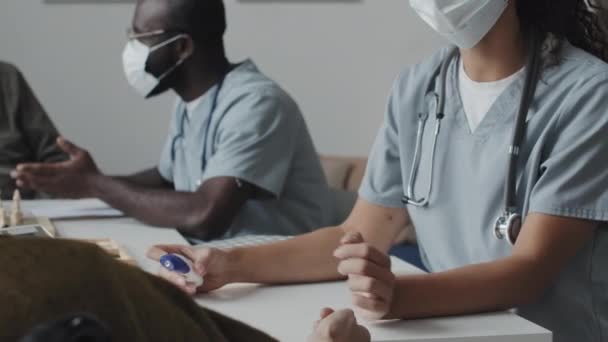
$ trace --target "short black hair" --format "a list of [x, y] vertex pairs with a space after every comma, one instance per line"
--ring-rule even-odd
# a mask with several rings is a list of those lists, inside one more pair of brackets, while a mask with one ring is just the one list
[[223, 0], [169, 0], [169, 6], [168, 23], [171, 27], [188, 34], [197, 42], [213, 44], [214, 43], [222, 42], [227, 26], [225, 8]]

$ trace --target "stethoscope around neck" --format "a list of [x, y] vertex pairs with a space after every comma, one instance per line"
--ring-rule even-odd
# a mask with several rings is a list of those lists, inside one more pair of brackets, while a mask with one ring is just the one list
[[[205, 134], [203, 140], [203, 146], [201, 158], [201, 170], [204, 171], [206, 167], [206, 164], [208, 159], [207, 152], [209, 137], [210, 130], [213, 119], [213, 115], [217, 108], [220, 94], [224, 83], [225, 77], [226, 76], [222, 77], [217, 86], [211, 105], [205, 128]], [[187, 115], [185, 110], [181, 110], [181, 117], [178, 132], [173, 138], [171, 145], [171, 160], [173, 164], [175, 162], [176, 154], [176, 146], [179, 139], [184, 139], [185, 136], [184, 131], [184, 126], [187, 119]], [[217, 129], [211, 138], [211, 142], [215, 141], [215, 134], [217, 133]]]
[[[504, 207], [502, 214], [497, 218], [493, 229], [495, 237], [500, 240], [507, 240], [511, 245], [515, 244], [523, 224], [522, 216], [517, 212], [516, 195], [516, 174], [520, 151], [524, 138], [526, 126], [526, 118], [532, 103], [540, 76], [542, 67], [541, 50], [541, 36], [534, 31], [530, 43], [530, 52], [527, 64], [527, 74], [514, 129], [512, 142], [507, 151], [509, 155], [507, 171], [507, 176], [505, 180]], [[409, 181], [407, 185], [407, 191], [402, 200], [404, 204], [419, 207], [428, 207], [430, 198], [433, 188], [433, 179], [436, 149], [442, 121], [445, 116], [445, 106], [447, 75], [450, 62], [460, 54], [458, 48], [454, 48], [431, 77], [427, 91], [435, 98], [435, 124], [433, 142], [431, 150], [430, 180], [424, 197], [417, 197], [415, 193], [415, 187], [421, 161], [422, 145], [424, 134], [424, 128], [429, 115], [424, 113], [418, 114], [418, 120], [415, 149]], [[432, 90], [434, 81], [438, 76], [440, 80], [439, 95]]]

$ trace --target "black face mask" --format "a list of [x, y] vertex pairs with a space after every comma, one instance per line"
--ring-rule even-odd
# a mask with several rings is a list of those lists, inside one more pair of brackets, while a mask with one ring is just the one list
[[176, 55], [174, 50], [169, 48], [173, 43], [171, 43], [157, 50], [151, 52], [146, 63], [146, 71], [153, 75], [159, 79], [158, 85], [154, 88], [151, 91], [145, 98], [150, 98], [162, 94], [171, 89], [177, 80], [177, 73], [180, 67], [185, 60], [185, 59], [180, 60], [179, 56]]
[[160, 81], [158, 85], [154, 88], [152, 90], [149, 94], [144, 97], [148, 99], [162, 94], [168, 91], [171, 87], [172, 82], [170, 82], [170, 78], [173, 78], [169, 76]]
[[123, 62], [127, 78], [132, 87], [136, 89], [141, 95], [147, 98], [160, 94], [170, 89], [175, 80], [175, 72], [186, 58], [180, 58], [174, 50], [167, 48], [174, 42], [184, 37], [184, 35], [177, 35], [149, 48], [139, 41], [130, 41], [123, 54]]

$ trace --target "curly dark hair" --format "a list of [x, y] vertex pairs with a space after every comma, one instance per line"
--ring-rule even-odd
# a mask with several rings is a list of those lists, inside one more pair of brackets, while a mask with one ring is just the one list
[[608, 63], [608, 0], [517, 0], [517, 13], [523, 25], [534, 28], [551, 35], [559, 40], [566, 39], [572, 44], [590, 53]]

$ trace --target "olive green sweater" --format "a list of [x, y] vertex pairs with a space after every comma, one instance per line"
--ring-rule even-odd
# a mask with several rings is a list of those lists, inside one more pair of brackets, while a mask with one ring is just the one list
[[[4, 199], [10, 198], [15, 187], [14, 181], [10, 178], [10, 173], [18, 163], [29, 162], [51, 162], [63, 160], [67, 158], [63, 152], [57, 147], [55, 142], [58, 135], [57, 129], [42, 107], [21, 73], [12, 65], [0, 61], [0, 188]], [[23, 191], [22, 196], [26, 198], [36, 197], [33, 191]]]

